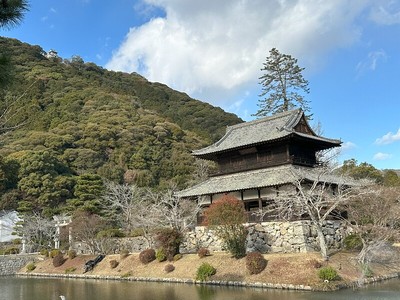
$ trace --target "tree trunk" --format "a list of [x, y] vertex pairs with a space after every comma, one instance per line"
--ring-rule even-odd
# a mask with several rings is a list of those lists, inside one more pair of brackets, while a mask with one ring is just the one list
[[328, 250], [324, 234], [323, 233], [322, 227], [320, 224], [316, 223], [315, 223], [317, 234], [319, 244], [320, 248], [320, 252], [323, 259], [327, 261], [329, 259], [328, 254]]
[[359, 263], [362, 264], [366, 264], [367, 260], [367, 255], [368, 253], [371, 249], [372, 244], [371, 241], [366, 241], [365, 239], [361, 238], [362, 245], [363, 245], [361, 250], [357, 257]]

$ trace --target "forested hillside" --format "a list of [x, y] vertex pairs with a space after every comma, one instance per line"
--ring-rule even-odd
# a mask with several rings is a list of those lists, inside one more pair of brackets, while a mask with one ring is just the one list
[[194, 161], [190, 153], [194, 149], [205, 146], [223, 135], [227, 126], [241, 122], [238, 117], [203, 102], [192, 99], [187, 95], [173, 90], [162, 84], [149, 82], [140, 75], [109, 71], [92, 63], [85, 63], [79, 56], [68, 59], [57, 57], [48, 57], [41, 47], [28, 45], [13, 39], [0, 38], [1, 54], [10, 58], [10, 70], [0, 70], [8, 75], [8, 82], [1, 92], [1, 113], [6, 111], [10, 124], [20, 127], [0, 137], [1, 192], [0, 209], [17, 208], [21, 211], [42, 210], [50, 214], [64, 210], [84, 209], [95, 212], [97, 199], [101, 194], [103, 180], [132, 183], [155, 188], [164, 188], [172, 182], [182, 187], [189, 182], [194, 171]]

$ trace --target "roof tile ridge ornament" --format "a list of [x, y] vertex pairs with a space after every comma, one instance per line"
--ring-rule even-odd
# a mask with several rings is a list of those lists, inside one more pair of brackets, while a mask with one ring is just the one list
[[304, 114], [303, 110], [300, 108], [294, 110], [288, 111], [291, 115], [291, 116], [285, 125], [280, 129], [277, 130], [281, 131], [285, 130], [289, 132], [293, 132], [295, 131], [294, 128], [298, 123], [300, 121]]

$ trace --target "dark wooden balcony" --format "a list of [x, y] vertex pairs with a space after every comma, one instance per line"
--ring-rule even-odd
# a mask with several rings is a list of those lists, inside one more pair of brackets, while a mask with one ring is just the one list
[[289, 157], [280, 157], [273, 160], [244, 160], [239, 162], [231, 163], [220, 164], [218, 169], [209, 176], [215, 176], [233, 173], [239, 172], [259, 169], [287, 164], [292, 164], [305, 166], [312, 167], [318, 165], [315, 159], [310, 159], [310, 158], [294, 156], [293, 155]]

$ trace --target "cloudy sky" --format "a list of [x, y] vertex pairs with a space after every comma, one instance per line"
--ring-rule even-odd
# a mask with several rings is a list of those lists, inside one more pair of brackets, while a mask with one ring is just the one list
[[140, 73], [150, 80], [164, 83], [197, 99], [208, 102], [236, 114], [245, 120], [253, 120], [252, 114], [257, 112], [260, 89], [258, 79], [262, 74], [260, 70], [270, 49], [275, 46], [280, 52], [292, 55], [305, 70], [303, 74], [310, 84], [310, 93], [307, 97], [311, 104], [315, 122], [320, 122], [325, 136], [343, 140], [341, 160], [354, 158], [360, 162], [368, 162], [379, 168], [400, 168], [400, 106], [399, 102], [400, 70], [400, 0], [337, 0], [333, 1], [313, 0], [128, 0], [41, 0], [31, 1], [31, 7], [22, 25], [11, 30], [2, 30], [0, 34], [41, 46], [45, 50], [55, 49], [65, 59], [77, 54], [86, 61], [94, 62], [109, 69]]

